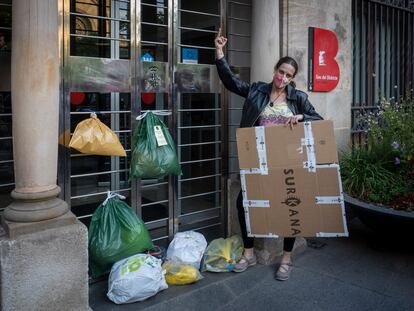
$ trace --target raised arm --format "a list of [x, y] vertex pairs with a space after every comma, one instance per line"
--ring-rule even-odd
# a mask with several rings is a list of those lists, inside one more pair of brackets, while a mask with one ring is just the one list
[[221, 33], [221, 27], [215, 40], [216, 56], [216, 65], [218, 72], [220, 78], [225, 87], [230, 91], [235, 93], [243, 97], [247, 97], [249, 92], [250, 87], [248, 83], [238, 78], [231, 70], [227, 62], [224, 57], [223, 49], [227, 42], [227, 38], [223, 37]]

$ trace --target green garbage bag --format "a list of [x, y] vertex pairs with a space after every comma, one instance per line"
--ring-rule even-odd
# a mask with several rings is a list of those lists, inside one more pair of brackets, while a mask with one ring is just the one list
[[120, 200], [120, 198], [126, 198], [115, 193], [108, 192], [108, 197], [97, 209], [93, 214], [89, 229], [88, 238], [89, 257], [90, 271], [93, 278], [98, 277], [110, 271], [113, 264], [120, 260], [139, 253], [147, 251], [153, 247], [152, 241], [148, 231], [144, 223], [126, 203]]
[[[133, 132], [132, 141], [132, 152], [130, 174], [130, 179], [135, 178], [161, 178], [170, 174], [181, 175], [181, 170], [177, 156], [174, 142], [170, 135], [168, 129], [162, 121], [151, 112], [147, 112], [137, 118], [139, 121]], [[154, 112], [158, 114], [162, 114], [162, 112]]]
[[235, 265], [241, 258], [244, 249], [242, 239], [236, 235], [226, 239], [221, 238], [213, 240], [207, 247], [204, 256], [202, 271], [221, 272], [229, 272], [233, 270]]

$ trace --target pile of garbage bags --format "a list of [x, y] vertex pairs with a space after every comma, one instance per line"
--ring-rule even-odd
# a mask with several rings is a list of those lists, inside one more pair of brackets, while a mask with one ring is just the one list
[[123, 197], [118, 194], [108, 192], [107, 198], [98, 208], [93, 215], [89, 231], [89, 242], [90, 272], [93, 279], [109, 273], [107, 297], [113, 302], [117, 304], [131, 303], [144, 300], [173, 285], [183, 285], [195, 283], [203, 277], [200, 271], [223, 272], [232, 271], [236, 262], [241, 258], [243, 250], [242, 239], [236, 235], [227, 239], [222, 238], [214, 240], [209, 244], [201, 233], [190, 231], [177, 233], [171, 242], [165, 254], [160, 247], [155, 247], [144, 223], [128, 205], [122, 201]]

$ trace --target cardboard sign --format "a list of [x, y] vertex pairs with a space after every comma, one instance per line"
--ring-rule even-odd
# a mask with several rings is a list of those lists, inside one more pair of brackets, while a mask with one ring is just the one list
[[339, 66], [335, 58], [338, 52], [338, 40], [336, 34], [330, 30], [318, 28], [309, 27], [309, 70], [308, 75], [309, 81], [308, 90], [316, 92], [328, 92], [334, 89], [338, 85], [340, 77], [340, 71]]
[[278, 126], [245, 128], [237, 129], [237, 141], [244, 208], [246, 212], [246, 225], [249, 236], [262, 237], [283, 237], [348, 236], [346, 223], [344, 203], [332, 120], [300, 123], [292, 130], [282, 125]]

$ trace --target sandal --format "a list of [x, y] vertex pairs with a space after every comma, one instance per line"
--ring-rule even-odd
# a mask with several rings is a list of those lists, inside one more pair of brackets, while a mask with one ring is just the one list
[[247, 257], [243, 255], [239, 261], [236, 264], [233, 270], [235, 272], [241, 272], [245, 271], [248, 267], [256, 265], [257, 261], [256, 255], [254, 255], [250, 258]]
[[293, 265], [292, 262], [282, 262], [277, 270], [275, 275], [275, 279], [281, 281], [285, 281], [289, 279], [289, 276], [292, 270]]

